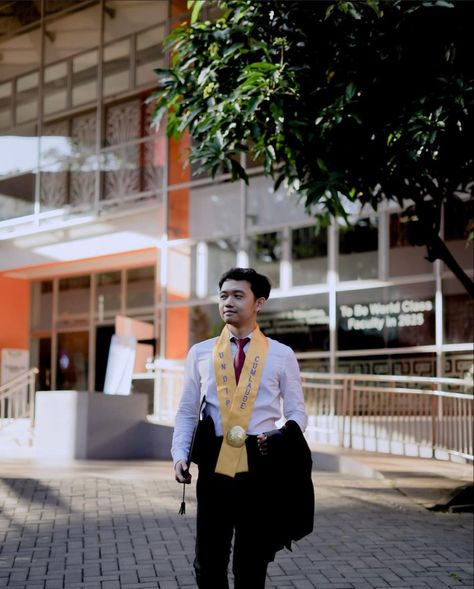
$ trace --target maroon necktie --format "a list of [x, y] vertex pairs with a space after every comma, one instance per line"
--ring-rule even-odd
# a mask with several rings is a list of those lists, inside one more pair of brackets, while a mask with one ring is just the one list
[[250, 341], [250, 337], [239, 339], [234, 337], [233, 340], [237, 344], [238, 348], [235, 355], [234, 360], [234, 367], [236, 383], [238, 384], [240, 376], [245, 360], [246, 356], [244, 350], [245, 345]]

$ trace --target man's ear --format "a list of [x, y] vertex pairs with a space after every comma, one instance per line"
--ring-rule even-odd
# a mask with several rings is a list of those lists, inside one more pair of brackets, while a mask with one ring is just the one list
[[266, 301], [267, 300], [263, 297], [261, 297], [256, 301], [256, 305], [257, 313], [263, 307]]

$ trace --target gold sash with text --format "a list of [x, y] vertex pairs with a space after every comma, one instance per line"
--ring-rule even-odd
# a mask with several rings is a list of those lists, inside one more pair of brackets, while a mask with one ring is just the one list
[[259, 387], [268, 349], [268, 341], [257, 326], [253, 332], [237, 387], [236, 385], [231, 347], [228, 328], [224, 328], [213, 349], [213, 359], [223, 432], [223, 440], [216, 467], [215, 472], [229, 476], [234, 477], [237, 472], [248, 472], [247, 454], [245, 444], [240, 447], [231, 446], [228, 442], [228, 433], [234, 426], [241, 426], [246, 432], [250, 419], [253, 406]]

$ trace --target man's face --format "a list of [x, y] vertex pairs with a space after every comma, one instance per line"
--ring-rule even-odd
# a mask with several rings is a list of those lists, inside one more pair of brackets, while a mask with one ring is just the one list
[[252, 327], [256, 320], [257, 312], [265, 301], [264, 297], [257, 299], [251, 289], [250, 283], [245, 280], [234, 280], [228, 279], [222, 285], [219, 296], [219, 311], [222, 319], [227, 324], [239, 327], [247, 326]]

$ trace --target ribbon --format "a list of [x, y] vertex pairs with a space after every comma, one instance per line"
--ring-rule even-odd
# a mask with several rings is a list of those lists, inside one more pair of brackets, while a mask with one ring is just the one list
[[238, 472], [248, 472], [247, 454], [245, 444], [240, 447], [229, 445], [228, 438], [229, 431], [236, 426], [240, 426], [246, 431], [249, 423], [255, 399], [257, 395], [268, 350], [268, 341], [257, 326], [254, 331], [250, 342], [245, 361], [240, 377], [238, 386], [236, 385], [229, 333], [227, 327], [224, 328], [213, 349], [213, 359], [223, 432], [224, 437], [217, 462], [215, 472], [232, 477]]

